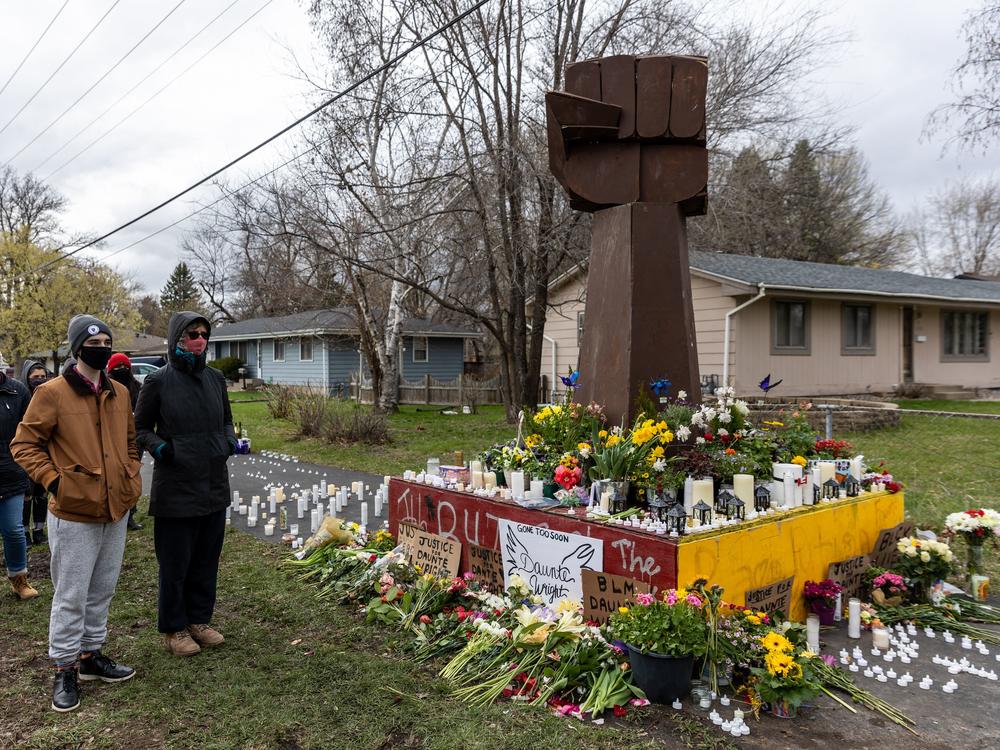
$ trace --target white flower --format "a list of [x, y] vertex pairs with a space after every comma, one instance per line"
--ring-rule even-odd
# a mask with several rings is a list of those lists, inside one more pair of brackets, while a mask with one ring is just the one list
[[679, 390], [677, 394], [677, 398], [682, 401], [686, 399], [687, 397], [687, 392], [684, 390]]
[[745, 417], [749, 414], [749, 407], [745, 401], [737, 399], [733, 401], [732, 406], [733, 411], [737, 412], [740, 416]]
[[926, 563], [931, 561], [931, 556], [928, 551], [924, 551], [920, 553], [920, 557], [921, 561]]
[[581, 456], [583, 459], [587, 459], [591, 456], [591, 452], [589, 448], [582, 448], [579, 452]]
[[704, 409], [703, 417], [706, 422], [712, 421], [717, 415], [717, 410], [711, 407], [709, 407]]
[[700, 436], [696, 438], [696, 444], [701, 445], [702, 445], [706, 443], [706, 441], [704, 437]]
[[724, 428], [719, 428], [717, 431], [717, 436], [721, 437], [725, 437], [729, 435], [729, 432]]
[[732, 421], [732, 414], [728, 411], [723, 411], [718, 414], [718, 419], [720, 423], [727, 424]]
[[657, 472], [663, 472], [666, 467], [666, 460], [662, 457], [655, 460], [652, 466], [653, 470]]
[[691, 424], [695, 426], [702, 426], [704, 418], [702, 413], [700, 411], [694, 413], [691, 418]]
[[690, 438], [691, 434], [691, 431], [689, 427], [685, 425], [681, 425], [677, 430], [675, 434], [676, 439], [683, 442]]

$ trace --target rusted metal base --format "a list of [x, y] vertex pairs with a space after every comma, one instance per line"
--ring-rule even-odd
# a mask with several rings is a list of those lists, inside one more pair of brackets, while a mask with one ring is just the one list
[[581, 386], [578, 397], [583, 404], [592, 401], [604, 405], [610, 424], [629, 423], [635, 416], [636, 397], [654, 380], [666, 378], [672, 382], [671, 396], [684, 389], [690, 400], [699, 400], [700, 388], [685, 220], [679, 204], [633, 203], [596, 212], [593, 219], [592, 241], [583, 334], [579, 363]]

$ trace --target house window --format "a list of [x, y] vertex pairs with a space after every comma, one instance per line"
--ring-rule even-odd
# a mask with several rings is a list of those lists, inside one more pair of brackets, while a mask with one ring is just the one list
[[582, 344], [583, 333], [584, 319], [584, 312], [578, 312], [577, 317], [577, 342], [578, 346]]
[[217, 360], [222, 358], [221, 352], [222, 350], [222, 342], [214, 342], [214, 359]]
[[988, 360], [988, 312], [944, 310], [942, 314], [942, 359], [975, 360]]
[[273, 360], [276, 362], [283, 362], [285, 358], [285, 343], [283, 340], [275, 339], [273, 341]]
[[851, 304], [844, 304], [842, 310], [842, 353], [846, 355], [854, 355], [875, 354], [874, 324], [875, 312], [873, 305]]
[[772, 354], [785, 354], [808, 355], [810, 351], [809, 322], [809, 302], [802, 300], [774, 300], [772, 307]]
[[246, 363], [248, 360], [248, 342], [244, 341], [238, 341], [236, 348], [236, 355], [242, 362]]
[[313, 342], [311, 338], [300, 338], [300, 361], [313, 361]]
[[416, 336], [412, 338], [412, 362], [428, 362], [428, 341], [427, 337], [420, 337]]

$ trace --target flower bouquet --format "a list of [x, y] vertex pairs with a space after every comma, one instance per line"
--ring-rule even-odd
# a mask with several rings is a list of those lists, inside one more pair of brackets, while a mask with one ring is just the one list
[[822, 625], [833, 625], [837, 598], [844, 588], [830, 578], [819, 582], [805, 581], [803, 596], [807, 601], [812, 612], [818, 615]]
[[945, 525], [949, 534], [955, 536], [961, 536], [965, 539], [968, 549], [967, 574], [971, 584], [973, 576], [981, 575], [983, 571], [982, 558], [982, 549], [986, 540], [995, 540], [1000, 534], [1000, 513], [992, 509], [984, 508], [978, 508], [950, 514], [946, 517]]
[[815, 654], [797, 649], [789, 639], [773, 630], [760, 640], [765, 653], [764, 666], [751, 669], [757, 680], [757, 690], [762, 700], [769, 704], [774, 715], [780, 718], [794, 718], [800, 705], [821, 693], [822, 687], [815, 675], [812, 664]]
[[610, 619], [610, 630], [613, 636], [626, 645], [635, 681], [652, 702], [669, 703], [684, 696], [688, 692], [695, 658], [705, 654], [708, 643], [708, 626], [703, 608], [704, 600], [695, 593], [682, 589], [664, 591], [662, 596], [656, 597], [651, 594], [638, 594], [634, 607], [621, 607]]
[[897, 543], [898, 559], [896, 565], [908, 580], [910, 588], [914, 590], [914, 598], [918, 601], [928, 601], [930, 594], [931, 586], [948, 575], [954, 556], [949, 546], [945, 543], [913, 537], [901, 538]]
[[871, 582], [872, 598], [874, 602], [882, 606], [899, 606], [905, 599], [908, 589], [902, 576], [889, 572], [883, 572], [875, 577]]

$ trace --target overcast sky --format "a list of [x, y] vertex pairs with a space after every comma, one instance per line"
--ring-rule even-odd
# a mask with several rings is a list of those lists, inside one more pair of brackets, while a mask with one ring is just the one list
[[[71, 201], [64, 223], [75, 232], [102, 233], [136, 216], [255, 144], [308, 109], [307, 84], [299, 79], [288, 49], [308, 61], [312, 39], [301, 0], [187, 0], [118, 67], [51, 129], [11, 162], [18, 169], [45, 177], [140, 104], [259, 9], [256, 16], [116, 130], [48, 180]], [[949, 71], [964, 51], [959, 30], [968, 9], [979, 6], [979, 0], [878, 0], [842, 0], [833, 4], [808, 1], [830, 12], [827, 25], [850, 38], [838, 57], [811, 75], [821, 95], [832, 101], [842, 122], [857, 128], [856, 142], [870, 163], [872, 175], [901, 213], [911, 210], [926, 196], [960, 174], [979, 175], [994, 172], [1000, 164], [999, 148], [991, 156], [941, 153], [942, 141], [920, 142], [926, 114], [948, 98]], [[177, 4], [178, 0], [120, 0], [95, 32], [0, 136], [0, 165], [8, 160], [68, 107]], [[0, 128], [29, 99], [115, 0], [72, 0], [0, 98]], [[0, 87], [65, 0], [4, 3], [0, 28]], [[131, 274], [149, 290], [158, 290], [178, 258], [183, 224], [109, 260], [120, 270]], [[195, 205], [185, 198], [117, 235], [93, 256], [103, 257], [189, 213]], [[43, 166], [38, 166], [231, 3], [232, 7], [151, 78]], [[293, 134], [237, 166], [230, 178], [239, 183], [258, 166], [275, 164], [292, 151]], [[211, 199], [208, 186], [188, 198]]]

